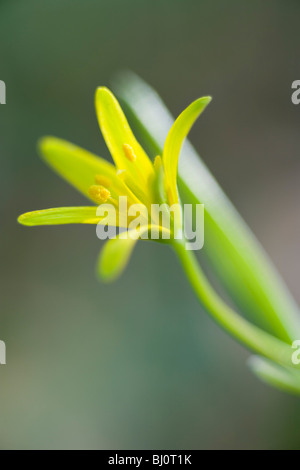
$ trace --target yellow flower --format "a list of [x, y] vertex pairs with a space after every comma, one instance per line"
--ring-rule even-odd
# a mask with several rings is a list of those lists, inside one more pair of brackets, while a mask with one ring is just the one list
[[[52, 137], [46, 137], [41, 140], [39, 146], [43, 158], [50, 166], [96, 205], [80, 207], [66, 207], [35, 211], [23, 214], [18, 219], [21, 224], [29, 226], [69, 224], [73, 223], [96, 224], [115, 225], [127, 228], [132, 220], [129, 209], [136, 204], [146, 206], [148, 213], [140, 227], [139, 236], [127, 237], [120, 235], [106, 243], [100, 258], [99, 271], [102, 278], [108, 280], [115, 278], [126, 265], [137, 239], [142, 237], [143, 233], [155, 229], [162, 234], [171, 228], [165, 226], [151, 209], [154, 204], [164, 204], [168, 207], [180, 203], [177, 188], [177, 169], [179, 156], [182, 144], [194, 122], [210, 101], [211, 97], [204, 97], [195, 101], [181, 113], [171, 128], [166, 139], [162, 157], [157, 156], [153, 163], [133, 135], [126, 118], [117, 100], [107, 88], [101, 87], [96, 90], [96, 110], [100, 128], [115, 165], [65, 141]], [[108, 203], [114, 206], [117, 216], [117, 222], [99, 214], [97, 207]], [[127, 198], [127, 214], [122, 213], [119, 201], [122, 196]], [[169, 236], [171, 242], [174, 237], [174, 225]]]

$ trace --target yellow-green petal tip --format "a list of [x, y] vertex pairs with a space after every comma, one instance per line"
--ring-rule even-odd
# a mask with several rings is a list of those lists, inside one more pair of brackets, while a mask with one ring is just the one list
[[195, 101], [198, 102], [200, 105], [200, 103], [205, 106], [206, 106], [212, 101], [212, 97], [210, 96], [206, 96], [202, 97]]
[[114, 96], [112, 92], [106, 87], [105, 86], [101, 86], [96, 89], [95, 97], [96, 101], [97, 102], [101, 101], [106, 98], [110, 98], [108, 99], [114, 98]]
[[18, 223], [22, 225], [28, 226], [33, 225], [30, 222], [30, 218], [28, 218], [28, 214], [30, 213], [25, 213], [21, 215], [20, 215], [17, 220]]
[[40, 156], [45, 157], [47, 157], [47, 152], [50, 150], [48, 149], [52, 149], [54, 144], [58, 144], [56, 143], [60, 140], [56, 138], [51, 136], [44, 136], [40, 138], [37, 143], [37, 148], [40, 155]]

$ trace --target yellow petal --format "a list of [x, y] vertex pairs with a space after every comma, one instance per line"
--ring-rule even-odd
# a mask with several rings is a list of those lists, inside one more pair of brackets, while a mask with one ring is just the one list
[[18, 221], [20, 224], [28, 226], [53, 225], [72, 224], [99, 224], [118, 227], [127, 228], [131, 218], [121, 216], [122, 214], [110, 204], [104, 204], [99, 206], [83, 207], [68, 207], [54, 208], [34, 211], [25, 213], [18, 217]]
[[73, 224], [97, 224], [102, 219], [96, 215], [97, 207], [93, 206], [91, 207], [68, 207], [54, 208], [29, 212], [22, 215], [18, 218], [18, 222], [24, 225], [29, 226], [50, 225]]
[[165, 188], [169, 203], [171, 205], [179, 202], [177, 190], [177, 173], [179, 156], [182, 145], [192, 126], [196, 120], [210, 102], [212, 97], [203, 97], [195, 101], [182, 112], [176, 120], [168, 134], [165, 143], [163, 153], [163, 163], [165, 174]]
[[131, 230], [122, 233], [115, 238], [107, 241], [104, 246], [100, 254], [98, 262], [97, 271], [101, 280], [108, 282], [113, 281], [121, 275], [128, 263], [132, 252], [136, 243], [146, 232], [153, 233], [168, 233], [171, 237], [170, 231], [161, 227], [153, 225], [143, 225], [139, 231]]
[[126, 185], [117, 175], [116, 168], [110, 163], [81, 148], [63, 140], [53, 137], [46, 137], [40, 140], [39, 147], [42, 157], [56, 172], [79, 190], [87, 197], [92, 200], [89, 192], [89, 188], [96, 183], [101, 180], [110, 187], [108, 188], [115, 198], [119, 195], [127, 195], [131, 202], [136, 202], [136, 199]]
[[102, 87], [97, 89], [95, 101], [97, 115], [101, 131], [117, 167], [121, 170], [125, 170], [125, 174], [130, 178], [126, 180], [130, 186], [130, 181], [134, 181], [134, 184], [139, 187], [139, 190], [151, 196], [149, 188], [154, 176], [154, 169], [152, 163], [143, 149], [135, 138], [130, 128], [126, 118], [118, 102], [112, 93], [106, 87]]
[[136, 242], [136, 240], [128, 238], [129, 239], [124, 239], [117, 237], [117, 238], [109, 240], [106, 242], [100, 254], [97, 268], [100, 279], [107, 282], [112, 281], [119, 277], [127, 265], [131, 254]]

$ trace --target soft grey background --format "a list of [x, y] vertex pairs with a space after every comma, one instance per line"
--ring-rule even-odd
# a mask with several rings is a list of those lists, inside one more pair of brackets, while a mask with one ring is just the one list
[[0, 290], [0, 338], [7, 342], [8, 365], [0, 368], [0, 444], [2, 449], [21, 448], [159, 448], [235, 448], [300, 448], [300, 401], [260, 384], [244, 365], [248, 354], [217, 327], [201, 310], [171, 251], [164, 246], [140, 243], [124, 276], [114, 285], [107, 286], [97, 283], [94, 274], [95, 259], [101, 246], [92, 227], [56, 227], [29, 229], [16, 225], [17, 215], [28, 210], [85, 203], [84, 199], [48, 169], [37, 157], [36, 142], [41, 135], [54, 134], [110, 158], [99, 132], [93, 105], [94, 90], [99, 85], [108, 85], [113, 74], [123, 68], [133, 69], [157, 89], [173, 113], [178, 114], [192, 99], [210, 93], [215, 99], [192, 132], [191, 139], [225, 190], [270, 254], [296, 298], [300, 302], [299, 285], [299, 194], [300, 107], [291, 104], [291, 82], [299, 77], [299, 26], [300, 4], [295, 1], [252, 2], [199, 0], [50, 0], [0, 0], [0, 78], [7, 83], [7, 106], [0, 106]]

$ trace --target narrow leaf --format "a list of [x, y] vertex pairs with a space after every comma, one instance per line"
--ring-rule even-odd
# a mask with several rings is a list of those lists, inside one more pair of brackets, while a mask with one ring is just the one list
[[300, 373], [280, 366], [270, 361], [257, 356], [252, 356], [248, 362], [249, 366], [253, 373], [259, 377], [262, 381], [283, 391], [298, 395], [300, 395]]

